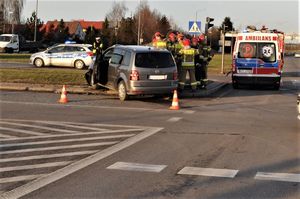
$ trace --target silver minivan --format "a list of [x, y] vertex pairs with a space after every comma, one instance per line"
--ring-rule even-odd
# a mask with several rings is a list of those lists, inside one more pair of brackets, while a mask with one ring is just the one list
[[102, 58], [98, 66], [96, 66], [92, 72], [91, 79], [91, 84], [95, 84], [97, 83], [104, 87], [118, 91], [119, 98], [123, 101], [127, 99], [131, 95], [169, 95], [178, 87], [177, 68], [173, 56], [168, 50], [155, 48], [147, 46], [137, 46], [115, 45], [104, 51]]

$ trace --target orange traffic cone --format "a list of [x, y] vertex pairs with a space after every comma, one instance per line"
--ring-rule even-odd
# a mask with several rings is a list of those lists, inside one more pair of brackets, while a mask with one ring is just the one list
[[61, 96], [60, 101], [59, 99], [59, 103], [67, 103], [68, 101], [67, 97], [67, 93], [65, 85], [63, 85]]
[[179, 110], [179, 102], [177, 92], [177, 90], [174, 90], [173, 98], [172, 102], [172, 106], [168, 109], [173, 110]]

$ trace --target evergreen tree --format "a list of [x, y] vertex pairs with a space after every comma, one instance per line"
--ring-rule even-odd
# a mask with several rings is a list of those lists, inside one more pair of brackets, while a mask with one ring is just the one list
[[[34, 38], [35, 24], [35, 20], [36, 14], [37, 13], [33, 12], [30, 18], [27, 18], [25, 26], [25, 28], [21, 33], [25, 38], [25, 39], [29, 40], [33, 40]], [[38, 17], [37, 20], [37, 40], [41, 40], [43, 37], [43, 33], [39, 31], [43, 24], [43, 23]]]
[[225, 17], [225, 18], [222, 24], [221, 25], [220, 30], [224, 30], [225, 28], [225, 32], [233, 31], [235, 30], [233, 26], [233, 22], [232, 24], [230, 17]]
[[64, 43], [65, 41], [69, 36], [69, 31], [68, 27], [65, 27], [65, 23], [63, 19], [61, 19], [58, 25], [55, 35], [55, 41], [58, 43]]
[[166, 16], [164, 14], [159, 21], [158, 26], [158, 28], [161, 33], [161, 34], [166, 35], [168, 35], [166, 34], [170, 31], [171, 27], [169, 22]]

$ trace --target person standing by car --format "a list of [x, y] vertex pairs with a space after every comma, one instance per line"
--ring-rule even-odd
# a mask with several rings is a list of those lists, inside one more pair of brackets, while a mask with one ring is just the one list
[[93, 48], [92, 51], [94, 56], [93, 59], [94, 63], [90, 65], [89, 69], [85, 74], [85, 78], [89, 85], [92, 86], [97, 83], [97, 77], [99, 77], [98, 73], [100, 68], [99, 67], [100, 64], [102, 59], [103, 43], [101, 39], [101, 37], [96, 37], [92, 47]]
[[195, 49], [191, 48], [189, 39], [185, 39], [183, 42], [184, 47], [183, 48], [179, 53], [182, 55], [182, 68], [181, 72], [179, 76], [179, 88], [180, 90], [184, 90], [184, 88], [186, 80], [186, 75], [188, 71], [189, 73], [190, 78], [190, 82], [192, 89], [192, 91], [195, 91], [197, 88], [197, 82], [195, 76], [195, 55], [198, 55], [198, 49]]
[[205, 89], [208, 81], [207, 74], [208, 69], [207, 68], [210, 61], [212, 59], [211, 50], [210, 46], [206, 45], [205, 39], [205, 35], [201, 34], [198, 39], [199, 41], [199, 46], [200, 62], [199, 60], [200, 66], [199, 71], [196, 71], [196, 78], [200, 83], [200, 87]]
[[156, 32], [154, 35], [152, 42], [152, 46], [158, 48], [166, 49], [167, 47], [167, 42], [162, 39], [162, 34], [160, 32]]

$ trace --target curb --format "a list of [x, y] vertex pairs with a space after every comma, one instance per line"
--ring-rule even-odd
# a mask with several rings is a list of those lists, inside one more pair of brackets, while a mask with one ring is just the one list
[[[44, 92], [57, 93], [57, 94], [61, 93], [62, 87], [64, 85], [41, 85], [17, 83], [1, 83], [0, 86], [0, 90], [11, 91], [23, 91]], [[188, 90], [183, 92], [184, 93], [178, 94], [182, 97], [203, 97], [208, 96], [216, 92], [228, 84], [228, 82], [219, 82], [214, 80], [212, 83], [208, 84], [206, 89], [202, 89], [197, 91], [198, 92], [193, 93]], [[117, 91], [107, 90], [97, 90], [90, 88], [92, 87], [84, 86], [69, 86], [71, 85], [67, 86], [67, 92], [71, 94], [79, 94], [106, 95], [117, 95]]]

